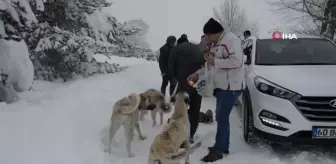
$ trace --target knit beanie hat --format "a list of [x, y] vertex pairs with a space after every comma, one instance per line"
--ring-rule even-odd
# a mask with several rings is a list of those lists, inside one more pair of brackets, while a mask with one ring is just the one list
[[204, 25], [203, 29], [203, 33], [206, 34], [213, 34], [218, 33], [223, 31], [224, 29], [220, 23], [214, 19], [212, 18], [211, 17], [205, 25]]
[[177, 40], [177, 45], [181, 44], [185, 42], [189, 42], [189, 40], [187, 38], [181, 37]]
[[166, 42], [169, 44], [176, 42], [176, 37], [174, 36], [168, 36]]

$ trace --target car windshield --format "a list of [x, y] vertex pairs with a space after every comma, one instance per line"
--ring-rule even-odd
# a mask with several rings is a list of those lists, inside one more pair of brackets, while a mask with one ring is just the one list
[[324, 39], [309, 39], [304, 39], [280, 40], [264, 39], [258, 40], [256, 44], [256, 55], [255, 64], [258, 65], [336, 65], [336, 46], [328, 40]]

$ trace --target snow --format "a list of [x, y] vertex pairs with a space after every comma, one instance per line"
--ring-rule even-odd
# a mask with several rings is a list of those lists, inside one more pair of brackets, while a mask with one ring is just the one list
[[106, 55], [97, 53], [98, 54], [94, 54], [93, 56], [93, 60], [94, 59], [99, 63], [104, 63], [109, 61], [109, 59]]
[[40, 11], [44, 11], [44, 0], [35, 0], [36, 4], [36, 9]]
[[12, 41], [8, 41], [1, 39], [0, 40], [0, 50], [1, 48], [0, 57], [0, 67], [3, 71], [4, 73], [9, 75], [8, 80], [8, 82], [14, 86], [15, 90], [19, 92], [27, 90], [32, 86], [32, 84], [34, 76], [34, 70], [33, 65], [30, 59], [29, 58], [29, 54], [27, 46], [24, 40], [19, 41], [21, 42]]
[[99, 63], [104, 63], [106, 62], [112, 64], [119, 64], [121, 66], [127, 66], [137, 64], [143, 64], [144, 60], [145, 59], [141, 59], [133, 57], [121, 57], [113, 55], [109, 56], [102, 54], [97, 53], [93, 55], [93, 58]]
[[[141, 126], [144, 133], [148, 137], [144, 142], [135, 138], [132, 144], [135, 157], [128, 159], [125, 147], [125, 141], [122, 128], [118, 132], [112, 147], [113, 155], [109, 156], [103, 152], [106, 139], [108, 126], [113, 104], [120, 98], [132, 92], [140, 92], [150, 88], [159, 88], [161, 79], [157, 63], [143, 60], [115, 58], [131, 66], [127, 70], [119, 73], [95, 76], [84, 80], [83, 79], [67, 83], [51, 83], [38, 81], [34, 81], [34, 91], [20, 93], [22, 100], [10, 105], [0, 104], [0, 163], [7, 164], [100, 164], [143, 164], [147, 162], [148, 149], [156, 134], [163, 127], [159, 126], [152, 128], [150, 117], [147, 115]], [[299, 152], [286, 156], [274, 152], [265, 145], [257, 146], [249, 146], [245, 144], [242, 138], [241, 126], [237, 114], [234, 110], [231, 116], [231, 154], [218, 163], [233, 164], [247, 164], [251, 163], [262, 164], [310, 164], [314, 163], [329, 164], [335, 164], [334, 155], [326, 155], [309, 151]], [[203, 143], [200, 149], [191, 155], [191, 163], [197, 164], [199, 160], [207, 151], [207, 147], [212, 145], [214, 132]], [[215, 131], [216, 125], [205, 125], [201, 124], [197, 136]], [[202, 110], [214, 109], [215, 99], [203, 99]], [[165, 121], [169, 115], [165, 115]]]
[[95, 34], [96, 39], [100, 38], [99, 36], [99, 32], [104, 32], [102, 33], [108, 34], [114, 27], [110, 24], [108, 20], [109, 18], [109, 14], [101, 12], [96, 12], [90, 15], [86, 15], [87, 20], [89, 24], [93, 29]]

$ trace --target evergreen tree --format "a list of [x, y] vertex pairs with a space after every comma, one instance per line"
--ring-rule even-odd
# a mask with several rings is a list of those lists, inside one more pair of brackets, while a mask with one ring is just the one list
[[[11, 39], [19, 41], [21, 40], [21, 32], [27, 31], [33, 26], [37, 23], [36, 17], [35, 16], [27, 0], [1, 0], [0, 3], [0, 39], [7, 39], [5, 40]], [[43, 4], [40, 0], [36, 0], [35, 3], [37, 7], [36, 9], [39, 10], [43, 10]]]

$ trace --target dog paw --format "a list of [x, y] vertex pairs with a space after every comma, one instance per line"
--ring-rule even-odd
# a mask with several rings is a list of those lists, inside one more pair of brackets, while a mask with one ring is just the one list
[[144, 140], [148, 137], [144, 136], [140, 136], [139, 138], [140, 140]]
[[132, 153], [128, 153], [128, 157], [133, 157], [136, 156]]

